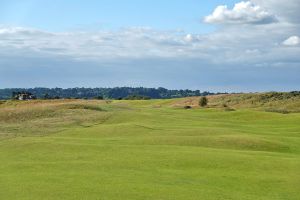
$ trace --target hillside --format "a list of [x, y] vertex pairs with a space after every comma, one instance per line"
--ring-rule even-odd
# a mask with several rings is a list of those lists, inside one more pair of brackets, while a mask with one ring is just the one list
[[[271, 112], [287, 113], [294, 112], [300, 112], [300, 92], [288, 93], [281, 93], [271, 92], [269, 93], [265, 93], [243, 94], [232, 94], [216, 95], [208, 96], [209, 103], [209, 107], [214, 108], [222, 108], [226, 107], [236, 109], [253, 109]], [[198, 107], [199, 97], [192, 97], [190, 98], [186, 98], [173, 102], [173, 106], [180, 106], [189, 105], [194, 107]]]

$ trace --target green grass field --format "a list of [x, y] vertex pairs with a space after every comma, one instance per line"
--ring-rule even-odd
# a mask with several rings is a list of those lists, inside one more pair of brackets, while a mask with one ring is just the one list
[[[281, 199], [300, 200], [300, 113], [285, 114], [274, 112], [266, 112], [262, 109], [241, 106], [241, 101], [237, 104], [228, 102], [234, 112], [212, 103], [224, 104], [220, 99], [211, 99], [211, 108], [196, 108], [189, 110], [182, 109], [182, 105], [193, 103], [196, 99], [136, 101], [93, 101], [71, 100], [20, 102], [2, 102], [0, 106], [0, 199], [7, 200], [13, 199], [20, 200], [62, 199], [137, 200], [197, 200], [201, 199], [210, 200], [277, 200]], [[299, 101], [291, 100], [291, 105], [299, 105]], [[292, 111], [292, 107], [286, 106]], [[269, 102], [266, 106], [271, 107]], [[297, 112], [298, 107], [294, 106]]]

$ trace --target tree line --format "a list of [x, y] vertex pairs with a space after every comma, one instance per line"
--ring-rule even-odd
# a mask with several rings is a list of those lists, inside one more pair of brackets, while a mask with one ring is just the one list
[[22, 88], [14, 88], [0, 89], [0, 99], [11, 99], [16, 93], [21, 92], [26, 92], [32, 94], [39, 99], [58, 99], [62, 98], [66, 99], [68, 98], [83, 99], [146, 99], [161, 99], [176, 98], [198, 96], [203, 96], [212, 95], [215, 93], [207, 92], [200, 92], [200, 90], [170, 90], [162, 87], [156, 88], [148, 88], [140, 87], [136, 88], [130, 87], [117, 87], [113, 88], [69, 88], [65, 89], [61, 88], [30, 88], [26, 89]]

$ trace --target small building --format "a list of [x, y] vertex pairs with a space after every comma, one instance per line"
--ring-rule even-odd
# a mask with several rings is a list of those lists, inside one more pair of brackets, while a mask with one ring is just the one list
[[27, 92], [16, 92], [18, 93], [13, 93], [13, 99], [18, 100], [24, 101], [27, 100], [31, 100], [36, 99], [35, 95], [31, 94], [33, 93]]

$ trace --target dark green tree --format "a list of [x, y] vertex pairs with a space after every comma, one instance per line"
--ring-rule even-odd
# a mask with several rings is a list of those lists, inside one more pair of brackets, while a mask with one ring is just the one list
[[14, 92], [13, 90], [11, 98], [12, 100], [16, 100], [18, 96], [18, 92]]
[[104, 99], [103, 96], [97, 96], [93, 99], [102, 100]]
[[47, 93], [46, 93], [43, 98], [47, 100], [47, 99], [51, 99], [51, 96]]
[[208, 102], [208, 101], [207, 97], [203, 96], [205, 97], [201, 97], [199, 101], [199, 105], [200, 107], [204, 107], [207, 106]]

